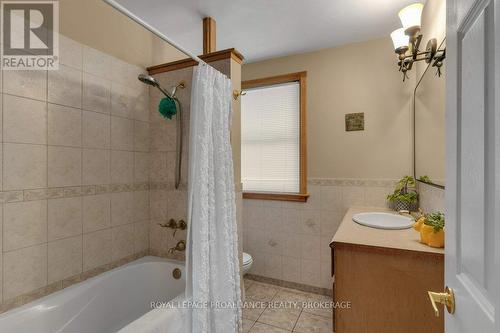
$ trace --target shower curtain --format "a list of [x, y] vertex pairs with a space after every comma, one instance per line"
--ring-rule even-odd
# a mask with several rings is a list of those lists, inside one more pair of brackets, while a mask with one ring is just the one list
[[231, 82], [226, 76], [205, 63], [200, 63], [194, 70], [193, 77], [190, 118], [189, 166], [188, 183], [188, 214], [189, 226], [188, 230], [186, 268], [186, 299], [189, 305], [187, 316], [187, 332], [200, 333], [206, 332], [215, 333], [226, 333], [241, 332], [240, 282], [236, 219], [235, 195], [232, 156], [230, 141], [231, 109]]

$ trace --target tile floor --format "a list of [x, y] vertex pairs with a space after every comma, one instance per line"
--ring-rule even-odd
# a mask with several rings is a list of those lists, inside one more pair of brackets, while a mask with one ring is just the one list
[[[285, 288], [245, 279], [246, 306], [243, 310], [243, 333], [285, 333], [289, 332], [310, 333], [333, 333], [332, 320], [333, 313], [331, 308], [319, 308], [317, 305], [332, 301], [331, 297], [308, 293], [292, 289]], [[308, 302], [309, 306], [304, 306], [304, 302]]]

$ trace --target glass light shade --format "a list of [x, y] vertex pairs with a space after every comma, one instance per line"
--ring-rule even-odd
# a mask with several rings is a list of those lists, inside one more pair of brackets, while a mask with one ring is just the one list
[[409, 36], [405, 34], [405, 30], [404, 28], [401, 28], [394, 30], [390, 35], [393, 42], [394, 48], [398, 53], [398, 50], [406, 50], [408, 49], [409, 41]]
[[406, 31], [410, 30], [419, 29], [421, 25], [421, 16], [424, 5], [421, 3], [414, 3], [404, 8], [400, 11], [398, 15], [401, 21], [403, 27]]

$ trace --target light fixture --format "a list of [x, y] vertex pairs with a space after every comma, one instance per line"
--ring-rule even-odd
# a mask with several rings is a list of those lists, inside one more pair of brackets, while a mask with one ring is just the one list
[[404, 30], [407, 35], [413, 36], [420, 31], [421, 23], [421, 18], [422, 12], [424, 5], [421, 3], [414, 3], [404, 8], [400, 11], [398, 15], [401, 21]]
[[398, 14], [403, 27], [395, 30], [390, 34], [394, 45], [394, 49], [398, 56], [398, 63], [399, 69], [403, 74], [403, 82], [408, 77], [407, 72], [412, 69], [413, 63], [419, 61], [424, 60], [428, 63], [432, 62], [432, 66], [438, 68], [438, 74], [445, 58], [445, 49], [437, 50], [437, 39], [431, 38], [428, 42], [425, 51], [421, 52], [419, 48], [423, 37], [420, 33], [421, 25], [421, 18], [424, 5], [421, 3], [414, 3], [402, 9]]
[[390, 35], [394, 45], [395, 52], [398, 54], [404, 54], [409, 48], [408, 43], [409, 45], [409, 36], [405, 34], [404, 28], [400, 28], [395, 30], [390, 34]]

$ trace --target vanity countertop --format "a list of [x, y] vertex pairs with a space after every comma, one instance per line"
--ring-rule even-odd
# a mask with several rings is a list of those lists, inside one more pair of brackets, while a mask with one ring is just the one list
[[358, 207], [351, 207], [347, 212], [332, 240], [331, 244], [338, 243], [381, 248], [397, 249], [398, 250], [420, 252], [444, 255], [444, 249], [440, 248], [432, 248], [419, 242], [420, 237], [418, 232], [412, 228], [401, 230], [387, 230], [377, 229], [360, 225], [352, 220], [353, 214], [368, 212], [395, 212], [382, 208]]

